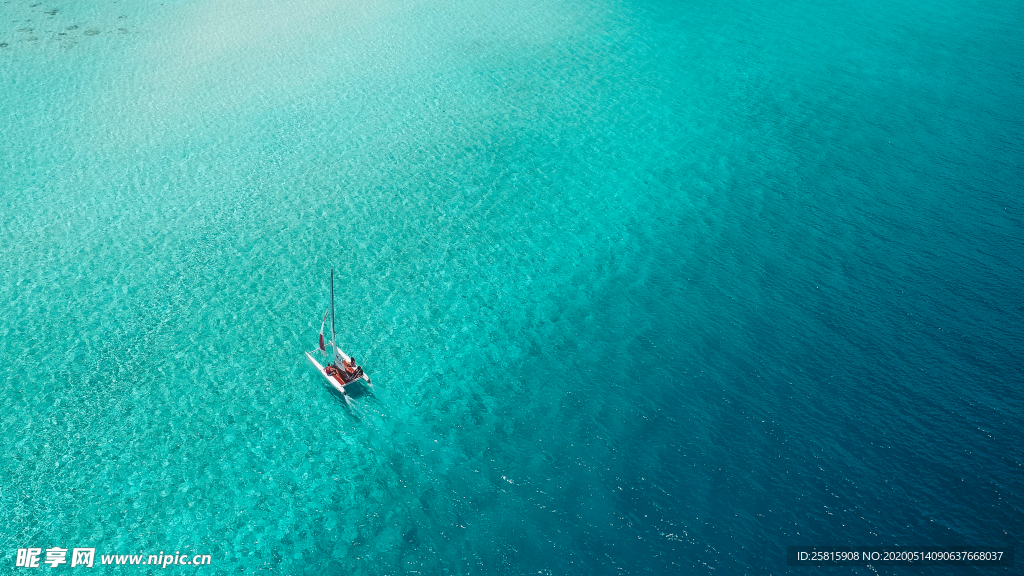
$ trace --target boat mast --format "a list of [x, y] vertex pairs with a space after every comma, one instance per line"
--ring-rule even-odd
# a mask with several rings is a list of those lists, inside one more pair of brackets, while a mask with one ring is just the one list
[[331, 297], [330, 306], [331, 310], [332, 330], [331, 334], [332, 336], [332, 347], [334, 351], [334, 362], [337, 363], [338, 355], [338, 349], [336, 344], [335, 323], [334, 300], [334, 292], [333, 267], [331, 270]]

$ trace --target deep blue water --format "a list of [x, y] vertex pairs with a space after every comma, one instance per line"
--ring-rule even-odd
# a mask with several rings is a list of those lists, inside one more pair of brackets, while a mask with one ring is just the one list
[[[0, 158], [0, 541], [11, 573], [18, 547], [96, 547], [96, 573], [145, 573], [146, 567], [99, 566], [99, 554], [210, 553], [210, 567], [165, 570], [215, 574], [1011, 574], [1016, 568], [789, 568], [786, 545], [1017, 546], [1024, 528], [1024, 224], [1024, 13], [1019, 2], [745, 2], [388, 0], [238, 3], [231, 0], [42, 4], [13, 0], [0, 6]], [[373, 377], [374, 390], [355, 389], [349, 402], [326, 389], [301, 352], [314, 348], [333, 266], [337, 275], [339, 340]]]

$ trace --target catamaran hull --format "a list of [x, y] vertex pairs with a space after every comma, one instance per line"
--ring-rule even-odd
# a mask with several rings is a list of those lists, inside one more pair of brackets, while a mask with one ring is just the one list
[[[347, 362], [352, 362], [352, 358], [347, 355], [344, 351], [339, 348], [335, 348], [343, 360]], [[359, 377], [366, 381], [368, 385], [372, 388], [372, 384], [371, 380], [368, 375], [364, 373]], [[333, 341], [329, 343], [333, 347]]]
[[341, 383], [334, 377], [327, 374], [325, 369], [308, 351], [305, 354], [307, 358], [317, 369], [318, 373], [340, 393], [345, 394], [344, 385]]
[[[316, 367], [319, 374], [324, 378], [337, 390], [343, 394], [345, 394], [344, 385], [335, 377], [327, 374], [324, 366], [321, 365], [313, 356], [310, 352], [305, 352], [307, 359]], [[339, 353], [344, 360], [351, 362], [351, 358], [338, 348]], [[372, 383], [369, 377], [364, 373], [360, 378], [364, 380], [372, 387]]]

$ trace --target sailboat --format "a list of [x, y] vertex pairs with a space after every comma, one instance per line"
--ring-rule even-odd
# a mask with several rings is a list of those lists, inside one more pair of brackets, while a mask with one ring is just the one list
[[[318, 349], [305, 352], [307, 359], [328, 382], [332, 387], [342, 394], [345, 394], [345, 386], [359, 379], [363, 379], [372, 387], [371, 378], [363, 372], [361, 367], [355, 365], [351, 357], [345, 354], [336, 344], [334, 305], [334, 291], [333, 268], [331, 268], [331, 277], [330, 308], [325, 314], [321, 325]], [[331, 339], [329, 343], [325, 343], [324, 330], [328, 313], [331, 318]], [[325, 365], [320, 364], [313, 354], [319, 352], [323, 358]], [[332, 355], [328, 355], [327, 348], [328, 344], [332, 351]], [[333, 362], [329, 362], [333, 355]]]

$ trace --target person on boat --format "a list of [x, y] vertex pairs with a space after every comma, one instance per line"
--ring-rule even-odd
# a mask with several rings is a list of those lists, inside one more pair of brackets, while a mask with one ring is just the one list
[[346, 375], [334, 365], [330, 365], [325, 368], [325, 371], [329, 376], [334, 377], [344, 384], [348, 382]]
[[361, 369], [352, 362], [347, 360], [343, 360], [341, 369], [335, 365], [330, 365], [325, 368], [325, 373], [339, 380], [343, 385], [350, 383], [362, 375]]
[[360, 378], [363, 374], [361, 367], [357, 366], [354, 359], [350, 357], [349, 359], [343, 361], [343, 365], [348, 374], [345, 376], [353, 380]]

